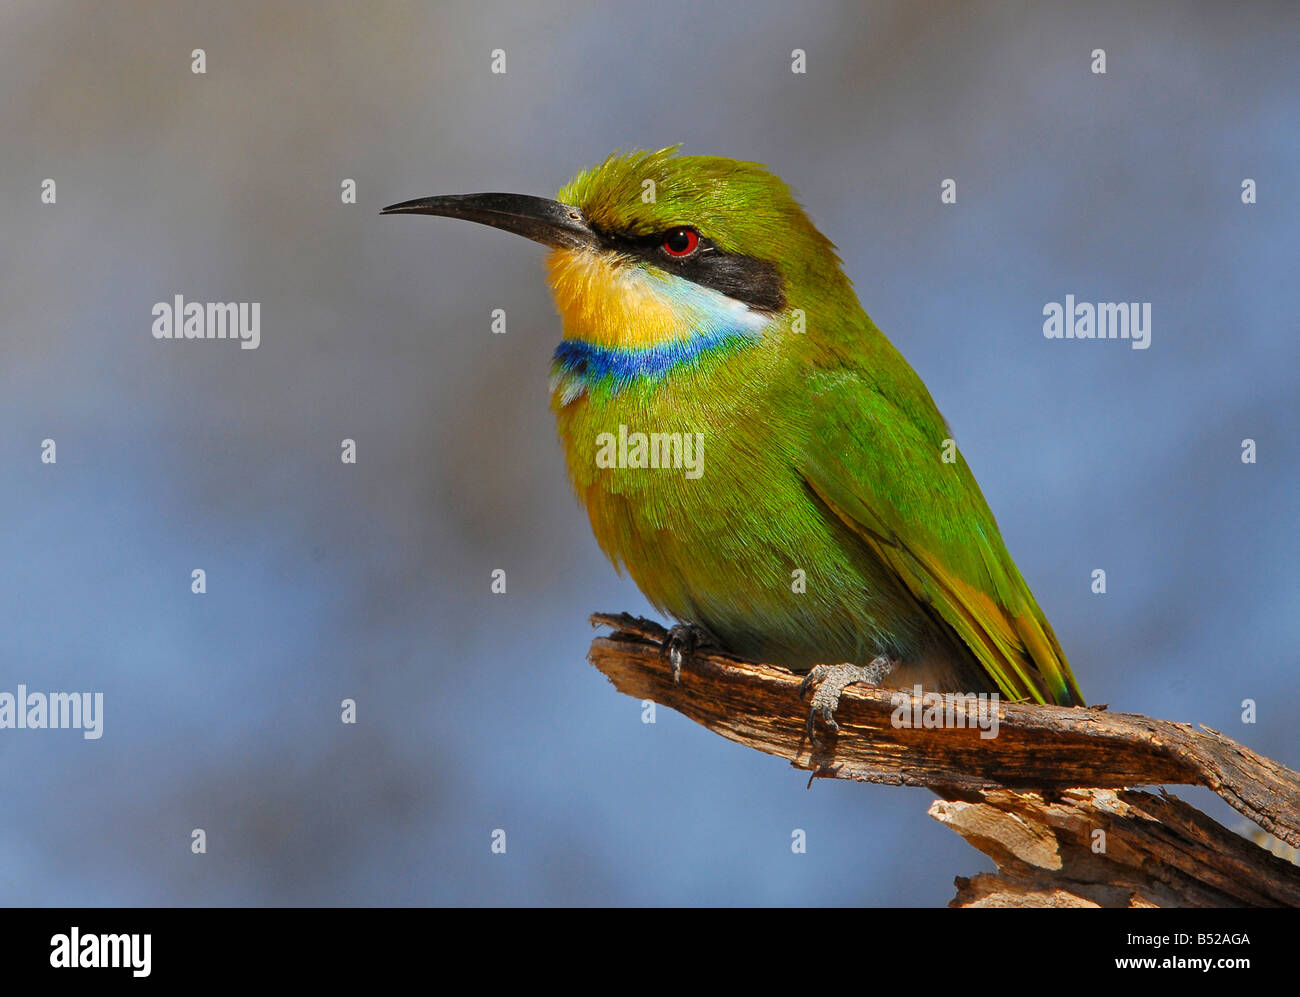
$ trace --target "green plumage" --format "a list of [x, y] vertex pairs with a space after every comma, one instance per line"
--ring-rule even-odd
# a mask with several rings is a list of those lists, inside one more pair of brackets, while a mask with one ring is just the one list
[[[564, 187], [557, 201], [498, 193], [411, 200], [386, 211], [460, 217], [513, 231], [549, 245], [548, 278], [565, 329], [553, 372], [552, 403], [574, 486], [602, 547], [662, 612], [704, 627], [737, 654], [805, 670], [817, 664], [866, 664], [881, 655], [895, 663], [886, 684], [958, 692], [997, 691], [1012, 699], [1077, 705], [1083, 701], [1057, 640], [1010, 556], [983, 496], [923, 383], [862, 310], [830, 242], [812, 225], [785, 185], [759, 165], [714, 157], [677, 156], [672, 149], [610, 158]], [[703, 441], [701, 474], [609, 459], [609, 439], [630, 433], [675, 434]]]
[[[613, 159], [561, 190], [560, 200], [578, 206], [593, 224], [609, 231], [653, 234], [685, 223], [723, 250], [775, 262], [784, 282], [786, 303], [755, 342], [742, 338], [653, 376], [618, 385], [607, 377], [565, 405], [558, 393], [553, 404], [574, 484], [603, 548], [663, 613], [706, 627], [734, 652], [804, 670], [817, 663], [866, 662], [881, 654], [901, 662], [888, 683], [907, 686], [915, 677], [928, 687], [961, 691], [997, 690], [1010, 698], [1067, 704], [1083, 702], [1057, 640], [1003, 544], [999, 529], [962, 455], [943, 462], [950, 432], [921, 380], [862, 310], [829, 242], [812, 226], [783, 183], [753, 163], [661, 153]], [[646, 432], [704, 432], [705, 472], [697, 481], [666, 470], [597, 467], [596, 439], [621, 425]], [[639, 197], [644, 179], [655, 180], [656, 202], [646, 205]], [[806, 573], [804, 592], [792, 591], [796, 569]], [[796, 308], [804, 313], [803, 332], [793, 331]]]

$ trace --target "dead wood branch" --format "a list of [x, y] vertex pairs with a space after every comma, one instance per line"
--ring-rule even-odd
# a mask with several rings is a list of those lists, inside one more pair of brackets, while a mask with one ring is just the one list
[[1000, 873], [959, 880], [955, 905], [1164, 906], [1300, 905], [1300, 870], [1171, 796], [1131, 791], [1134, 786], [1197, 785], [1209, 788], [1258, 825], [1292, 845], [1300, 847], [1300, 775], [1207, 728], [1096, 709], [999, 703], [997, 737], [981, 739], [974, 703], [968, 705], [967, 726], [905, 727], [894, 724], [898, 691], [853, 686], [846, 690], [836, 715], [841, 731], [834, 735], [819, 726], [817, 740], [810, 743], [805, 730], [808, 703], [798, 697], [799, 676], [781, 668], [747, 662], [719, 653], [696, 653], [676, 685], [660, 647], [667, 631], [653, 622], [621, 614], [597, 614], [591, 620], [614, 631], [594, 641], [588, 658], [622, 693], [668, 706], [726, 738], [783, 758], [816, 776], [931, 788], [942, 798], [930, 812], [996, 861]]

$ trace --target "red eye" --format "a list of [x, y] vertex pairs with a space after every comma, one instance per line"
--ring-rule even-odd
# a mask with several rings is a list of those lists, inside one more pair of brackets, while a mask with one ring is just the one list
[[663, 248], [668, 255], [679, 258], [689, 256], [697, 249], [699, 242], [699, 235], [694, 229], [687, 227], [679, 227], [668, 231], [664, 237]]

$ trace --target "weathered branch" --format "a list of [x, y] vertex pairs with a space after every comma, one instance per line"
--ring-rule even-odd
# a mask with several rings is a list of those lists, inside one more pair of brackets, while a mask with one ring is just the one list
[[676, 684], [661, 648], [667, 631], [653, 622], [621, 614], [597, 614], [591, 621], [615, 631], [594, 641], [588, 658], [623, 693], [671, 707], [726, 738], [783, 758], [816, 776], [931, 788], [943, 798], [930, 812], [996, 861], [1000, 874], [959, 881], [956, 905], [1069, 905], [1140, 906], [1300, 905], [1300, 870], [1171, 796], [1130, 791], [1132, 786], [1204, 785], [1276, 837], [1300, 847], [1300, 775], [1207, 728], [1090, 708], [999, 703], [997, 737], [981, 738], [974, 704], [955, 706], [960, 726], [896, 726], [896, 691], [850, 686], [836, 711], [839, 734], [820, 728], [813, 742], [806, 736], [807, 703], [798, 696], [800, 676], [778, 667], [747, 662], [719, 653], [696, 652]]

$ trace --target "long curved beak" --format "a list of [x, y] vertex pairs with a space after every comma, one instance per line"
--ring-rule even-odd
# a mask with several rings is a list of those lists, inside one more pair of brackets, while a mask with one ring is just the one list
[[381, 214], [422, 214], [463, 219], [509, 231], [555, 248], [584, 248], [597, 246], [600, 240], [596, 232], [592, 230], [578, 208], [545, 198], [509, 193], [480, 193], [474, 194], [437, 196], [411, 200], [391, 205], [382, 209]]

